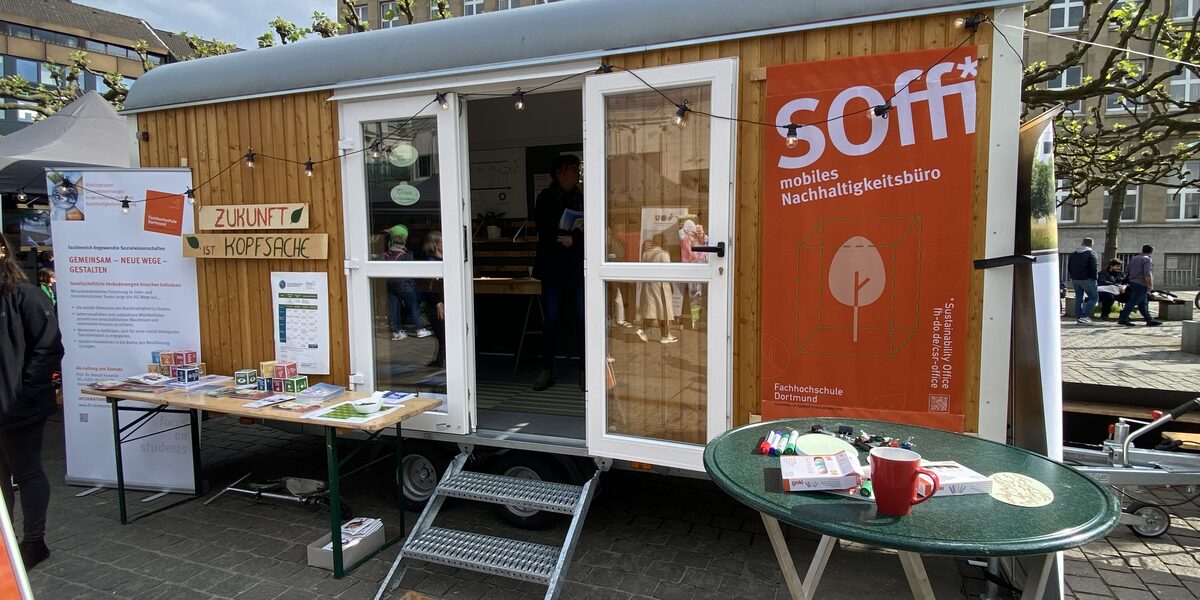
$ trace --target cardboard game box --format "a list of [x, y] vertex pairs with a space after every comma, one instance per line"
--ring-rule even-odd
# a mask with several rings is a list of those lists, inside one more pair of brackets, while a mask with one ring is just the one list
[[276, 361], [273, 366], [273, 373], [271, 376], [276, 379], [286, 379], [298, 376], [298, 365], [293, 361]]
[[234, 372], [235, 386], [244, 387], [252, 388], [257, 386], [258, 372], [253, 369], [241, 369]]
[[[953, 461], [922, 461], [922, 467], [929, 469], [938, 475], [939, 483], [937, 495], [942, 496], [977, 494], [989, 494], [992, 489], [992, 479]], [[929, 484], [924, 478], [919, 478], [919, 493], [927, 496]]]
[[276, 361], [261, 361], [259, 365], [259, 376], [263, 378], [274, 378], [274, 366]]
[[829, 455], [787, 455], [779, 457], [784, 489], [788, 491], [817, 491], [846, 490], [858, 487], [862, 484], [864, 477], [856, 458], [851, 458], [845, 451]]
[[[289, 393], [297, 393], [306, 390], [308, 387], [308, 376], [300, 375], [298, 376], [292, 376], [282, 380], [284, 383], [284, 392]], [[277, 377], [274, 381], [281, 381]]]

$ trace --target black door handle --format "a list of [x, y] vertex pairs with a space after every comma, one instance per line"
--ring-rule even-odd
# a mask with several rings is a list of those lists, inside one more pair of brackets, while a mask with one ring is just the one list
[[690, 249], [694, 252], [715, 253], [719, 257], [725, 257], [726, 250], [726, 246], [725, 242], [719, 242], [714, 246], [694, 246]]

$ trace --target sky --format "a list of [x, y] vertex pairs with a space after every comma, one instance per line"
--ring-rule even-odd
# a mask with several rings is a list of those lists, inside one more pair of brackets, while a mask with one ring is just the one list
[[311, 24], [311, 16], [315, 10], [334, 18], [338, 0], [73, 0], [78, 4], [87, 5], [144, 19], [157, 28], [174, 32], [185, 31], [207, 38], [218, 38], [246, 49], [257, 47], [256, 38], [269, 29], [268, 22], [278, 16], [305, 27]]

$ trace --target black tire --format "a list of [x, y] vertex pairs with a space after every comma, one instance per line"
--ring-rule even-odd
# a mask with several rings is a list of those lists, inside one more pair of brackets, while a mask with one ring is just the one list
[[1170, 527], [1170, 514], [1162, 507], [1157, 505], [1142, 503], [1135, 503], [1126, 508], [1125, 512], [1145, 518], [1147, 522], [1145, 525], [1138, 525], [1130, 524], [1126, 526], [1137, 536], [1147, 538], [1157, 538], [1166, 533]]
[[[554, 482], [567, 483], [569, 478], [564, 468], [557, 462], [546, 456], [534, 453], [518, 452], [509, 452], [498, 458], [490, 470], [495, 474]], [[507, 505], [497, 505], [496, 510], [499, 516], [508, 523], [519, 528], [529, 530], [545, 529], [556, 523], [564, 515], [543, 511], [517, 508]]]
[[432, 443], [417, 441], [411, 442], [405, 441], [402, 446], [404, 455], [401, 480], [397, 481], [397, 475], [394, 470], [391, 477], [394, 491], [398, 494], [402, 492], [404, 496], [404, 505], [407, 511], [416, 512], [422, 511], [445, 472], [451, 460], [449, 453]]

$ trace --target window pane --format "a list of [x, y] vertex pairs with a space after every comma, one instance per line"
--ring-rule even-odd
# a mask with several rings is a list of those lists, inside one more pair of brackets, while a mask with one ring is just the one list
[[1184, 195], [1184, 201], [1183, 218], [1188, 219], [1200, 219], [1200, 193], [1192, 192]]
[[106, 46], [104, 43], [91, 40], [85, 40], [85, 49], [88, 51], [92, 51], [106, 53], [107, 51]]
[[1067, 27], [1077, 27], [1081, 22], [1083, 15], [1083, 6], [1074, 6], [1069, 9]]
[[41, 62], [39, 72], [40, 82], [48, 86], [55, 86], [56, 84], [49, 68], [49, 65]]
[[49, 43], [56, 43], [56, 35], [52, 32], [41, 29], [35, 28], [32, 31], [32, 36], [34, 40]]
[[706, 442], [707, 372], [707, 284], [687, 283], [606, 281], [607, 310], [611, 322], [632, 321], [633, 327], [613, 326], [608, 329], [606, 339], [608, 363], [606, 372], [607, 430], [612, 433], [702, 445]]
[[1190, 19], [1194, 15], [1193, 11], [1192, 2], [1188, 0], [1177, 0], [1172, 3], [1172, 17], [1175, 19]]
[[1167, 219], [1177, 219], [1181, 218], [1181, 207], [1183, 200], [1187, 194], [1186, 192], [1175, 193], [1173, 190], [1168, 193], [1166, 216]]
[[442, 394], [446, 392], [446, 340], [443, 316], [439, 315], [437, 305], [444, 302], [442, 279], [401, 278], [371, 279], [373, 324], [373, 340], [376, 389]]
[[15, 74], [27, 80], [35, 83], [39, 81], [39, 76], [40, 68], [38, 62], [19, 58], [14, 60], [15, 66]]
[[28, 39], [32, 38], [32, 32], [31, 28], [26, 26], [13, 24], [9, 24], [8, 29], [10, 35], [16, 37]]
[[[671, 124], [677, 108], [654, 91], [639, 91], [606, 97], [606, 161], [609, 196], [606, 208], [609, 236], [607, 260], [614, 262], [706, 262], [708, 255], [691, 251], [692, 246], [707, 244], [709, 159], [710, 155], [710, 120], [689, 115], [685, 120], [685, 128]], [[677, 103], [688, 101], [693, 109], [710, 113], [710, 86], [704, 85], [664, 91]]]
[[408, 121], [404, 119], [365, 123], [362, 128], [367, 196], [370, 239], [370, 255], [373, 260], [425, 260], [428, 255], [424, 248], [432, 233], [441, 229], [440, 185], [436, 130], [436, 117], [422, 117]]

